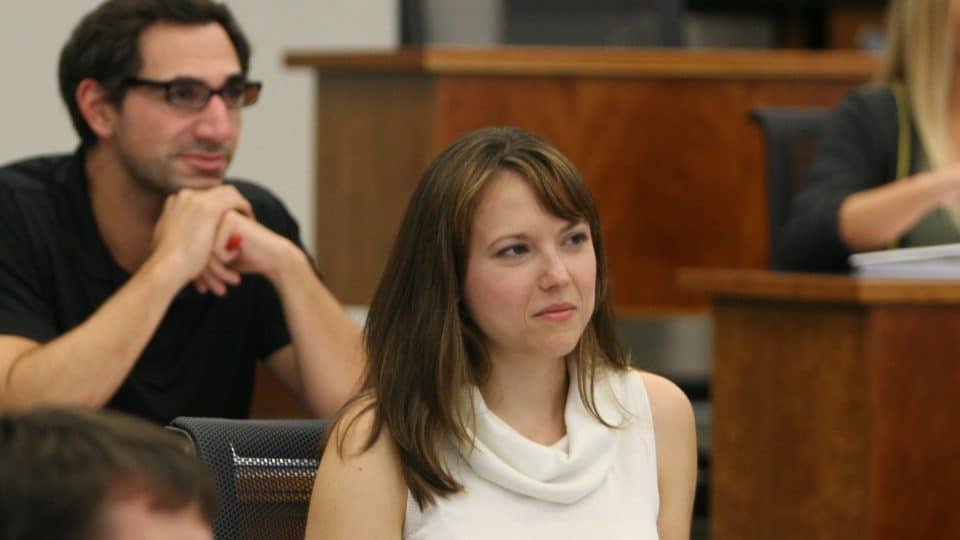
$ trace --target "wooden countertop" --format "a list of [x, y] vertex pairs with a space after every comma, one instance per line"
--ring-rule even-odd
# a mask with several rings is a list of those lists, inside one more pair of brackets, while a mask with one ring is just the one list
[[953, 304], [960, 302], [960, 280], [950, 279], [870, 278], [843, 275], [791, 273], [761, 270], [697, 268], [682, 268], [677, 273], [679, 287], [688, 291], [706, 293], [714, 297], [731, 297], [773, 300], [793, 300], [797, 301], [878, 304], [898, 303]]
[[487, 74], [557, 76], [635, 77], [726, 79], [855, 79], [862, 80], [870, 77], [876, 66], [876, 58], [870, 54], [853, 51], [766, 50], [760, 51], [704, 49], [656, 49], [527, 47], [465, 48], [432, 47], [376, 51], [291, 51], [284, 60], [288, 66], [313, 68], [325, 73], [376, 73]]

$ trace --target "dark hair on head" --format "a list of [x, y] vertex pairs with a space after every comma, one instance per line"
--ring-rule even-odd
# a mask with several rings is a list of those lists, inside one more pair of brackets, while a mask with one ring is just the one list
[[217, 511], [216, 495], [212, 479], [202, 462], [188, 451], [181, 437], [146, 421], [115, 412], [45, 407], [0, 415], [0, 540], [83, 540], [98, 538], [104, 510], [111, 501], [144, 495], [152, 508], [162, 511], [177, 511], [195, 504], [206, 521], [211, 527]]
[[62, 49], [59, 62], [59, 83], [61, 95], [68, 109], [73, 123], [84, 145], [91, 145], [97, 138], [81, 115], [76, 101], [75, 92], [81, 81], [88, 78], [96, 80], [118, 104], [125, 92], [124, 78], [137, 75], [142, 66], [139, 44], [140, 35], [148, 27], [159, 22], [189, 25], [217, 23], [223, 27], [232, 43], [244, 74], [248, 73], [250, 52], [248, 41], [230, 11], [224, 4], [207, 0], [107, 0], [81, 20]]
[[[501, 172], [509, 170], [527, 182], [544, 208], [553, 215], [574, 222], [582, 221], [589, 225], [596, 258], [596, 303], [591, 319], [566, 361], [577, 374], [580, 396], [587, 408], [600, 422], [609, 425], [599, 414], [593, 394], [597, 369], [626, 370], [630, 361], [618, 342], [603, 240], [596, 205], [580, 173], [564, 155], [540, 137], [519, 128], [487, 128], [468, 133], [446, 148], [429, 166], [411, 198], [369, 311], [364, 334], [368, 361], [364, 391], [354, 399], [374, 409], [373, 426], [367, 447], [374, 443], [384, 426], [397, 445], [403, 475], [412, 495], [421, 508], [433, 502], [435, 496], [449, 494], [462, 489], [443, 464], [443, 450], [452, 439], [471, 444], [472, 421], [459, 406], [460, 395], [466, 385], [483, 383], [491, 367], [483, 335], [461, 302], [474, 215], [484, 187]], [[337, 445], [342, 454], [343, 437]]]

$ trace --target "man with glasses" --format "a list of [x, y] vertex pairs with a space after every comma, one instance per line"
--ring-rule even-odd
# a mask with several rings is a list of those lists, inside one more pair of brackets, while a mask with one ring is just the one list
[[250, 47], [226, 6], [207, 0], [107, 0], [80, 22], [60, 53], [59, 86], [82, 142], [74, 154], [29, 159], [0, 168], [0, 409], [54, 402], [111, 407], [165, 423], [177, 415], [243, 417], [249, 413], [255, 363], [259, 358], [317, 416], [332, 416], [354, 389], [363, 367], [359, 330], [320, 281], [301, 246], [297, 224], [275, 196], [253, 183], [223, 179], [238, 140], [242, 108], [256, 103], [262, 84], [248, 79]]

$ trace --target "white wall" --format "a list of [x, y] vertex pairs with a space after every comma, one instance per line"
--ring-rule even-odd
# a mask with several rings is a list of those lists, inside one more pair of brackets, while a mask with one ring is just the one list
[[[240, 147], [229, 174], [254, 179], [272, 189], [286, 203], [300, 223], [306, 247], [313, 249], [314, 181], [314, 76], [306, 70], [286, 68], [282, 58], [289, 49], [331, 49], [390, 48], [399, 42], [398, 0], [226, 0], [254, 47], [250, 74], [266, 84], [258, 104], [245, 111]], [[4, 0], [0, 9], [0, 70], [4, 81], [0, 89], [0, 163], [35, 154], [70, 151], [78, 142], [57, 91], [56, 68], [59, 51], [75, 23], [101, 0]]]

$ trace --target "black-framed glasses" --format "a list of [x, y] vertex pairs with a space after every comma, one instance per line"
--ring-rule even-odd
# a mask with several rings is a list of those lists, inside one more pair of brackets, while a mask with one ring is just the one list
[[229, 79], [224, 85], [217, 89], [212, 89], [200, 80], [187, 77], [180, 77], [166, 81], [162, 81], [136, 77], [127, 77], [124, 81], [125, 86], [145, 86], [163, 89], [165, 100], [174, 107], [190, 110], [203, 110], [213, 95], [220, 95], [227, 107], [235, 109], [252, 105], [257, 102], [262, 86], [262, 82], [250, 81], [239, 77]]

